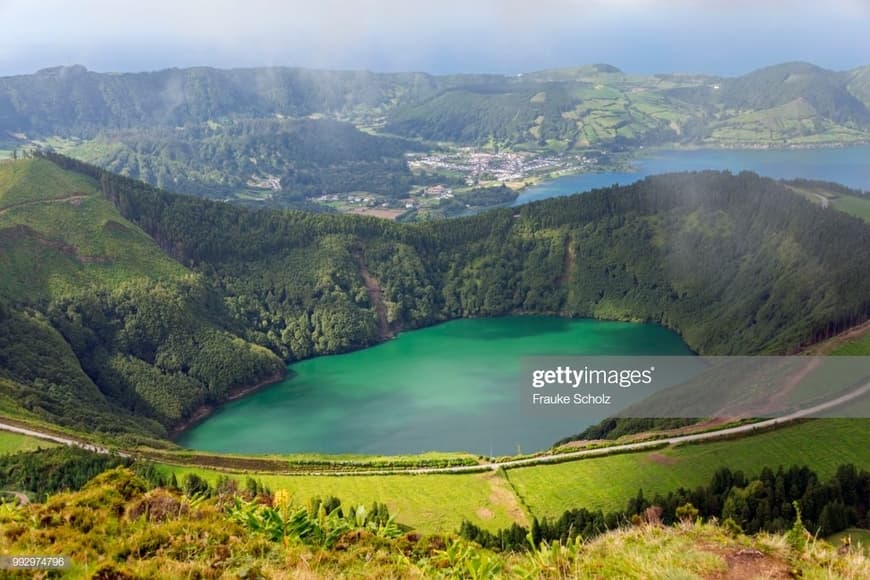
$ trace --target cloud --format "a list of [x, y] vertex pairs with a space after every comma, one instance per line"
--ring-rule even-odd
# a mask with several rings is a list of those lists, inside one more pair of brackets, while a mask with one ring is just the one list
[[[100, 0], [27, 2], [0, 0], [0, 19], [5, 25], [0, 41], [0, 74], [40, 63], [44, 66], [80, 62], [93, 68], [123, 70], [179, 65], [243, 66], [281, 64], [336, 68], [493, 70], [514, 71], [603, 60], [631, 69], [663, 70], [694, 68], [702, 71], [706, 55], [714, 64], [723, 58], [723, 42], [754, 47], [761, 61], [767, 48], [778, 58], [781, 52], [801, 52], [831, 65], [837, 55], [864, 62], [870, 60], [870, 43], [860, 31], [870, 28], [870, 8], [866, 0], [836, 0], [813, 6], [799, 0], [483, 0], [336, 0], [302, 1], [236, 0], [123, 2]], [[793, 30], [813, 30], [813, 43], [789, 37]]]

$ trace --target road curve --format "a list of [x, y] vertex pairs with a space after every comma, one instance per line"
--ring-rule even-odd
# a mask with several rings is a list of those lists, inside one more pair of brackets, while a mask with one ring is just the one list
[[[70, 446], [79, 447], [86, 450], [102, 454], [108, 454], [111, 452], [108, 448], [84, 442], [71, 438], [19, 426], [6, 423], [0, 420], [0, 430], [16, 433], [40, 439], [54, 442]], [[129, 454], [116, 452], [117, 455], [125, 456], [129, 456]]]
[[[414, 475], [474, 472], [521, 467], [549, 463], [559, 463], [576, 459], [643, 450], [684, 443], [718, 439], [783, 425], [816, 415], [850, 402], [870, 393], [870, 382], [833, 399], [783, 416], [745, 425], [707, 432], [669, 437], [665, 438], [550, 455], [545, 455], [499, 462], [488, 462], [470, 465], [443, 467], [401, 469], [365, 470], [320, 472], [316, 471], [304, 472], [294, 472], [293, 475], [307, 475], [326, 476], [410, 474]], [[81, 448], [98, 453], [107, 454], [111, 452], [108, 448], [66, 437], [8, 424], [0, 421], [0, 430], [4, 430]], [[115, 452], [118, 456], [131, 457], [131, 453]]]

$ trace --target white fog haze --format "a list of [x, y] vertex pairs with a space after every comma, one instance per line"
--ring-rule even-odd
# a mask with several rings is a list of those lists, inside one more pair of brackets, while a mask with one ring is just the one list
[[436, 73], [459, 72], [489, 72], [512, 73], [596, 62], [611, 63], [631, 73], [699, 72], [734, 76], [778, 61], [805, 60], [832, 69], [842, 70], [865, 64], [870, 54], [870, 3], [860, 0], [806, 3], [794, 0], [732, 1], [646, 0], [576, 1], [545, 0], [538, 2], [483, 0], [468, 2], [454, 0], [432, 3], [385, 0], [300, 2], [250, 1], [116, 3], [102, 0], [71, 3], [54, 0], [36, 3], [0, 1], [0, 19], [6, 26], [0, 42], [0, 75], [28, 73], [47, 66], [81, 64], [100, 72], [153, 70], [168, 67], [205, 65], [217, 67], [262, 66], [276, 65], [384, 71], [419, 70]]

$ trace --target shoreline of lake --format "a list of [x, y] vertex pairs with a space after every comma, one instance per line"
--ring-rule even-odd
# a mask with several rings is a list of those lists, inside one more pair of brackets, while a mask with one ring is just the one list
[[232, 388], [228, 391], [226, 399], [219, 403], [204, 403], [195, 408], [188, 418], [172, 428], [169, 432], [168, 439], [174, 442], [186, 432], [200, 424], [227, 403], [237, 400], [285, 380], [288, 374], [286, 367], [256, 384]]
[[628, 167], [623, 171], [587, 171], [539, 181], [520, 190], [517, 199], [506, 207], [517, 207], [534, 201], [586, 192], [615, 185], [628, 185], [651, 175], [689, 171], [714, 170], [728, 170], [736, 173], [746, 170], [775, 179], [793, 179], [800, 178], [834, 182], [863, 191], [870, 191], [870, 166], [864, 161], [870, 157], [870, 144], [841, 146], [770, 148], [651, 147], [633, 152], [624, 159]]
[[219, 407], [205, 421], [182, 433], [177, 443], [187, 448], [213, 452], [244, 453], [407, 454], [438, 450], [503, 455], [548, 448], [556, 441], [585, 427], [582, 417], [542, 420], [525, 417], [519, 403], [519, 382], [521, 358], [531, 356], [656, 355], [694, 355], [678, 334], [657, 324], [546, 316], [508, 316], [492, 318], [457, 319], [422, 329], [404, 332], [394, 339], [348, 353], [316, 357], [291, 364], [288, 369], [296, 374], [273, 386]]

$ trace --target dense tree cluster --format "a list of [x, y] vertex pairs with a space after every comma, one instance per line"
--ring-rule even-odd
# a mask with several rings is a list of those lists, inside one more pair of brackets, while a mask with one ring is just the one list
[[231, 197], [245, 189], [269, 194], [271, 205], [292, 205], [308, 196], [357, 191], [364, 191], [396, 197], [405, 196], [416, 180], [405, 162], [404, 153], [421, 149], [419, 144], [402, 139], [377, 136], [362, 132], [350, 124], [324, 119], [281, 120], [277, 119], [235, 120], [219, 126], [197, 125], [178, 128], [133, 129], [101, 135], [95, 146], [82, 153], [83, 157], [108, 169], [176, 192], [215, 198]]
[[[383, 283], [393, 319], [410, 328], [436, 319], [527, 312], [561, 312], [575, 315], [650, 320], [678, 329], [694, 349], [711, 353], [787, 351], [819, 339], [866, 318], [868, 277], [856, 266], [855, 256], [867, 254], [868, 227], [857, 219], [813, 207], [773, 182], [750, 174], [710, 173], [650, 178], [635, 185], [493, 212], [461, 220], [409, 227], [363, 218], [246, 212], [162, 194], [160, 204], [152, 199], [126, 211], [123, 195], [118, 206], [168, 248], [181, 248], [180, 260], [199, 265], [225, 287], [238, 280], [234, 272], [242, 268], [248, 289], [234, 294], [259, 295], [261, 316], [275, 311], [269, 301], [286, 306], [295, 284], [274, 284], [287, 275], [326, 282], [323, 268], [327, 263], [334, 279], [330, 284], [348, 298], [344, 305], [367, 307], [353, 258], [364, 256], [370, 271]], [[197, 226], [194, 216], [215, 215], [220, 220], [232, 220], [224, 227]], [[202, 244], [195, 230], [204, 229], [208, 240], [230, 230], [240, 233]], [[327, 292], [307, 286], [305, 294], [318, 300]], [[268, 262], [255, 257], [269, 254]], [[158, 210], [170, 217], [153, 216]]]
[[3, 308], [8, 314], [0, 317], [0, 379], [0, 392], [23, 410], [43, 419], [65, 426], [95, 432], [121, 433], [127, 432], [166, 434], [159, 424], [144, 417], [134, 417], [120, 405], [108, 400], [83, 370], [73, 350], [60, 333], [40, 313]]
[[584, 429], [581, 433], [567, 437], [559, 441], [557, 445], [577, 440], [612, 439], [617, 439], [624, 435], [643, 432], [658, 429], [674, 429], [693, 424], [697, 422], [698, 418], [673, 418], [669, 419], [659, 418], [630, 418], [615, 417], [605, 419]]
[[63, 336], [72, 349], [84, 370], [113, 402], [130, 411], [133, 415], [152, 418], [168, 427], [187, 417], [200, 403], [220, 401], [231, 388], [250, 385], [281, 373], [281, 363], [272, 353], [248, 344], [230, 334], [205, 323], [199, 313], [209, 308], [208, 299], [201, 285], [178, 286], [145, 281], [127, 282], [111, 292], [102, 292], [86, 297], [75, 296], [54, 301], [48, 306], [47, 314], [52, 324]]
[[[222, 475], [212, 484], [194, 473], [185, 474], [179, 481], [174, 473], [168, 475], [154, 464], [112, 454], [97, 453], [76, 447], [64, 446], [0, 456], [0, 490], [13, 490], [29, 494], [35, 501], [45, 501], [48, 496], [61, 492], [78, 490], [95, 477], [117, 467], [129, 467], [151, 487], [164, 487], [180, 491], [190, 497], [240, 496], [249, 499], [260, 497], [270, 498], [273, 492], [259, 480], [249, 476], [241, 480]], [[335, 498], [328, 498], [329, 505], [340, 506], [340, 501]], [[381, 505], [375, 504], [373, 509]], [[384, 505], [379, 513], [383, 513]]]
[[612, 512], [582, 508], [567, 510], [557, 519], [533, 520], [530, 528], [514, 525], [494, 533], [483, 529], [466, 520], [460, 528], [459, 534], [486, 547], [498, 550], [524, 550], [530, 547], [528, 535], [536, 546], [543, 541], [563, 541], [576, 537], [590, 538], [633, 521], [645, 520], [655, 523], [672, 524], [682, 519], [715, 518], [751, 535], [760, 531], [781, 532], [788, 529], [797, 516], [795, 505], [799, 507], [802, 520], [807, 529], [824, 537], [852, 526], [866, 527], [870, 522], [870, 472], [856, 469], [853, 464], [840, 465], [829, 482], [821, 482], [816, 474], [807, 467], [765, 468], [757, 477], [749, 478], [739, 471], [722, 468], [715, 472], [709, 484], [692, 490], [683, 488], [647, 499], [640, 489], [637, 496], [628, 500], [625, 510]]
[[72, 447], [63, 447], [52, 448], [5, 455], [0, 455], [0, 490], [13, 490], [30, 494], [34, 500], [44, 501], [47, 496], [65, 490], [80, 490], [86, 482], [105, 471], [120, 466], [131, 467], [133, 460], [115, 455], [99, 454]]
[[245, 341], [226, 327], [224, 307], [197, 276], [181, 281], [158, 281], [135, 277], [111, 289], [63, 294], [43, 303], [33, 303], [24, 307], [0, 306], [0, 379], [0, 391], [24, 410], [41, 419], [88, 432], [113, 434], [132, 433], [146, 438], [165, 437], [171, 428], [187, 419], [201, 404], [223, 402], [233, 389], [280, 377], [284, 373], [281, 359], [268, 350]]

